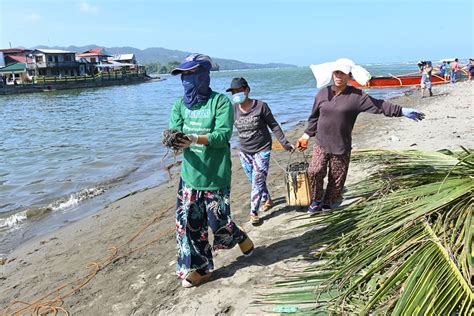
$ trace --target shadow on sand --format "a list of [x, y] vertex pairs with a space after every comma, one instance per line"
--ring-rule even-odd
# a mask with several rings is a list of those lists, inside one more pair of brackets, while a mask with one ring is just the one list
[[[302, 234], [298, 236], [281, 240], [267, 246], [263, 245], [257, 245], [253, 253], [250, 257], [240, 256], [234, 261], [228, 265], [221, 267], [213, 272], [213, 281], [224, 278], [232, 277], [237, 270], [252, 266], [268, 266], [284, 260], [301, 256], [307, 261], [318, 260], [310, 254], [310, 248], [314, 243], [329, 242], [341, 234], [341, 229], [334, 230], [332, 226], [323, 227], [319, 225], [315, 226]], [[266, 220], [284, 213], [295, 210], [295, 208], [286, 206], [269, 214], [265, 217]], [[301, 219], [307, 219], [301, 211], [295, 214], [295, 220], [298, 220], [298, 215], [302, 214]], [[346, 223], [342, 230], [350, 229], [351, 223]], [[303, 212], [307, 212], [304, 207]], [[306, 222], [300, 224], [308, 224]]]

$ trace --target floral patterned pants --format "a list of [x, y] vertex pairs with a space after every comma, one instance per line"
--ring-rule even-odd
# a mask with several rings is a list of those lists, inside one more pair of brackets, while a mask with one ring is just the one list
[[[212, 250], [221, 249], [230, 249], [240, 242], [246, 239], [247, 235], [232, 221], [230, 211], [230, 189], [228, 188], [217, 190], [212, 190], [204, 191], [192, 189], [181, 179], [177, 196], [176, 217], [176, 232], [178, 248], [178, 252], [176, 270], [179, 277], [184, 279], [188, 273], [194, 270], [213, 270], [213, 265]], [[208, 241], [208, 226], [210, 226], [214, 236], [213, 248]]]
[[251, 197], [251, 208], [250, 213], [257, 216], [260, 205], [262, 199], [265, 201], [271, 199], [268, 190], [266, 183], [266, 179], [268, 174], [270, 158], [270, 151], [264, 151], [257, 153], [253, 154], [249, 154], [239, 151], [239, 155], [242, 166], [245, 173], [252, 186]]
[[[323, 148], [316, 143], [313, 148], [313, 153], [308, 172], [311, 188], [311, 195], [313, 200], [318, 200], [323, 202], [322, 204], [332, 205], [340, 198], [346, 179], [348, 171], [350, 159], [350, 151], [340, 155], [326, 153]], [[325, 195], [323, 200], [323, 192], [324, 179], [328, 172], [328, 168], [329, 166], [328, 182]]]

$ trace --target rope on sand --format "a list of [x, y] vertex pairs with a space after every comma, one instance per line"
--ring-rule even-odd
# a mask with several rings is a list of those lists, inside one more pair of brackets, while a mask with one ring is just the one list
[[[133, 253], [141, 250], [147, 247], [153, 243], [172, 233], [175, 229], [175, 227], [170, 228], [163, 232], [158, 234], [156, 238], [147, 241], [142, 245], [127, 251], [121, 250], [126, 246], [140, 236], [146, 230], [165, 214], [176, 206], [174, 204], [167, 208], [165, 212], [153, 218], [149, 223], [145, 225], [136, 233], [132, 237], [122, 244], [118, 246], [111, 246], [108, 250], [111, 254], [99, 260], [89, 263], [86, 267], [92, 270], [86, 275], [70, 282], [62, 285], [31, 303], [19, 300], [14, 301], [7, 305], [2, 313], [2, 316], [18, 315], [28, 313], [39, 316], [46, 315], [51, 313], [57, 315], [59, 311], [66, 315], [71, 315], [63, 306], [63, 299], [72, 295], [89, 283], [99, 272], [112, 263]], [[15, 305], [20, 305], [15, 308], [14, 310]]]
[[[157, 235], [154, 239], [147, 241], [142, 245], [128, 251], [124, 251], [119, 254], [122, 248], [128, 245], [137, 238], [152, 225], [157, 222], [159, 218], [176, 207], [173, 202], [173, 205], [167, 208], [164, 213], [153, 218], [149, 223], [145, 225], [136, 233], [132, 237], [122, 244], [118, 246], [111, 246], [108, 250], [111, 254], [103, 258], [93, 262], [88, 263], [86, 267], [93, 270], [86, 275], [68, 283], [62, 285], [33, 302], [27, 302], [18, 300], [14, 301], [7, 305], [2, 313], [2, 316], [10, 316], [28, 313], [32, 315], [43, 316], [51, 313], [56, 316], [61, 311], [64, 315], [71, 315], [66, 308], [62, 307], [64, 299], [72, 295], [77, 292], [90, 282], [99, 272], [109, 265], [133, 253], [142, 250], [155, 242], [176, 231], [174, 226]], [[239, 200], [248, 192], [244, 192], [233, 199]], [[15, 305], [19, 305], [15, 310]], [[71, 287], [69, 291], [66, 290]]]

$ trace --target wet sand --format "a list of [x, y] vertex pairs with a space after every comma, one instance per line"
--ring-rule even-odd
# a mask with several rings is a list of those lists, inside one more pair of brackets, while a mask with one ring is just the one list
[[[290, 154], [274, 150], [268, 181], [269, 188], [276, 205], [268, 212], [260, 214], [264, 222], [255, 228], [248, 221], [250, 187], [234, 150], [231, 203], [234, 220], [246, 230], [257, 247], [250, 258], [243, 257], [238, 248], [215, 252], [215, 269], [212, 281], [196, 288], [183, 289], [175, 275], [176, 245], [174, 234], [174, 209], [178, 178], [177, 169], [172, 169], [173, 179], [161, 186], [131, 195], [110, 204], [96, 214], [67, 226], [53, 233], [29, 241], [11, 253], [0, 267], [0, 308], [3, 312], [6, 305], [16, 300], [34, 302], [64, 284], [80, 279], [100, 267], [96, 275], [78, 291], [64, 298], [62, 307], [74, 315], [259, 315], [269, 313], [269, 308], [252, 304], [257, 293], [264, 293], [278, 277], [301, 269], [309, 264], [308, 249], [316, 232], [297, 227], [308, 220], [303, 210], [286, 206], [284, 198], [285, 189], [284, 172], [278, 165], [285, 166]], [[473, 82], [463, 82], [452, 85], [433, 86], [434, 97], [421, 99], [417, 90], [413, 95], [396, 98], [391, 102], [423, 110], [427, 119], [418, 123], [405, 118], [387, 118], [380, 115], [363, 114], [358, 118], [353, 135], [353, 148], [418, 149], [428, 150], [457, 149], [462, 146], [474, 149], [473, 110]], [[347, 185], [362, 179], [367, 173], [354, 162], [350, 168]], [[295, 141], [302, 133], [305, 123], [301, 122], [286, 133], [289, 141]], [[115, 246], [116, 256], [107, 261], [112, 253], [111, 248]], [[86, 265], [95, 261], [94, 269]], [[59, 294], [63, 295], [69, 290], [63, 289]]]

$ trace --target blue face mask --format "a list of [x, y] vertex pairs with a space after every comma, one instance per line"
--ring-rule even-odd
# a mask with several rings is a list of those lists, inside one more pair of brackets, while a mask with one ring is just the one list
[[240, 92], [232, 95], [232, 102], [235, 104], [241, 104], [245, 101], [247, 97], [245, 93], [246, 92]]
[[210, 80], [209, 71], [202, 70], [198, 72], [181, 76], [182, 82], [184, 89], [184, 98], [183, 96], [184, 103], [187, 108], [191, 109], [194, 104], [200, 102], [204, 102], [208, 100], [212, 91], [210, 87]]

